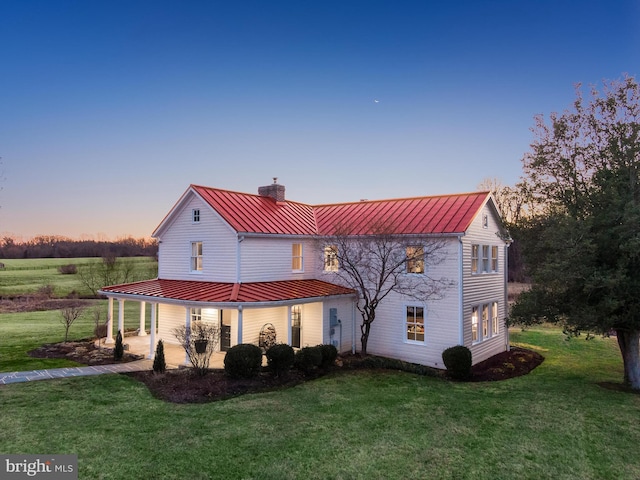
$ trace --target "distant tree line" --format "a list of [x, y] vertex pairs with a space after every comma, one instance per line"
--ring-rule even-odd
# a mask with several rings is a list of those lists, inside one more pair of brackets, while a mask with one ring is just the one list
[[129, 237], [118, 239], [114, 241], [74, 240], [60, 236], [43, 236], [35, 237], [26, 241], [19, 241], [9, 236], [1, 238], [0, 245], [0, 258], [7, 259], [40, 258], [64, 258], [87, 257], [114, 257], [157, 256], [158, 247], [155, 239], [145, 238], [136, 238]]

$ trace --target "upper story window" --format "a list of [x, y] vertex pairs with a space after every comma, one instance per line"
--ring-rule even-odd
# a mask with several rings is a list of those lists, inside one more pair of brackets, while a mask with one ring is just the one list
[[489, 246], [487, 245], [483, 245], [482, 248], [482, 271], [485, 273], [489, 271]]
[[496, 246], [492, 246], [491, 249], [491, 271], [493, 272], [497, 272], [498, 270], [498, 247]]
[[201, 272], [203, 269], [203, 246], [202, 242], [191, 242], [191, 251], [190, 268], [191, 272]]
[[408, 246], [406, 249], [406, 273], [423, 274], [424, 272], [425, 263], [424, 260], [424, 250], [423, 246]]
[[324, 271], [329, 271], [333, 272], [338, 271], [339, 266], [338, 257], [338, 249], [337, 245], [326, 245], [324, 248]]
[[479, 249], [479, 245], [475, 244], [474, 243], [471, 247], [471, 272], [474, 273], [478, 273], [478, 265]]
[[417, 341], [424, 342], [425, 336], [424, 311], [424, 307], [418, 306], [406, 306], [406, 329], [407, 333], [406, 339], [412, 341]]
[[292, 271], [297, 271], [299, 272], [303, 270], [303, 244], [292, 244]]
[[192, 222], [195, 223], [199, 223], [200, 221], [200, 209], [193, 209], [192, 212]]

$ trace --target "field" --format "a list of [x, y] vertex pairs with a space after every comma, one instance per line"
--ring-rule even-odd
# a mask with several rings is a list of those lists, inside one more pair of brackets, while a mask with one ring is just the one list
[[[82, 282], [79, 274], [66, 275], [59, 272], [58, 267], [71, 264], [81, 268], [93, 263], [103, 262], [101, 258], [70, 258], [59, 259], [12, 259], [0, 260], [6, 267], [0, 271], [0, 297], [13, 296], [28, 293], [34, 293], [44, 286], [51, 284], [54, 288], [54, 296], [63, 297], [75, 291], [82, 297], [91, 293]], [[148, 272], [154, 267], [155, 260], [147, 257], [133, 257], [122, 260], [134, 263], [136, 275], [145, 275], [149, 278]]]
[[[289, 389], [238, 397], [225, 401], [193, 405], [170, 404], [153, 397], [144, 385], [125, 375], [109, 375], [0, 386], [0, 453], [75, 453], [79, 459], [79, 479], [207, 479], [211, 478], [308, 479], [631, 479], [640, 478], [640, 396], [617, 388], [622, 378], [622, 365], [615, 338], [566, 339], [557, 327], [542, 326], [523, 331], [511, 331], [512, 344], [536, 350], [545, 356], [545, 361], [529, 375], [501, 382], [457, 383], [395, 371], [341, 371]], [[13, 366], [30, 365], [26, 350], [42, 341], [58, 341], [63, 330], [54, 312], [0, 314], [0, 362], [9, 353]], [[72, 327], [73, 338], [85, 337], [92, 330], [89, 316]]]

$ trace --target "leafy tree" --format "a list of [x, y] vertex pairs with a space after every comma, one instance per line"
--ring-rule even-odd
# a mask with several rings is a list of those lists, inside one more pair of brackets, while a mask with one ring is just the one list
[[566, 332], [577, 335], [582, 331], [604, 334], [615, 332], [624, 364], [624, 383], [635, 389], [640, 388], [640, 90], [635, 78], [627, 77], [620, 81], [605, 82], [602, 94], [592, 87], [589, 101], [585, 102], [578, 84], [576, 100], [571, 111], [551, 115], [548, 125], [541, 116], [536, 118], [535, 139], [530, 152], [523, 157], [525, 181], [542, 211], [528, 224], [529, 238], [537, 238], [526, 251], [526, 260], [534, 280], [533, 289], [521, 295], [511, 311], [511, 322], [526, 324], [545, 320], [563, 323]]
[[[434, 278], [428, 272], [428, 267], [444, 261], [447, 243], [443, 240], [430, 237], [407, 237], [394, 234], [394, 225], [387, 223], [381, 223], [371, 227], [372, 235], [349, 235], [349, 226], [337, 226], [335, 235], [318, 238], [320, 252], [326, 252], [327, 248], [331, 249], [331, 260], [337, 268], [333, 269], [337, 282], [355, 290], [358, 296], [357, 308], [363, 319], [360, 326], [362, 353], [366, 355], [371, 326], [376, 317], [376, 311], [380, 303], [393, 292], [424, 302], [428, 300], [442, 298], [444, 291], [456, 283], [446, 278]], [[406, 275], [409, 265], [419, 268], [421, 275]]]

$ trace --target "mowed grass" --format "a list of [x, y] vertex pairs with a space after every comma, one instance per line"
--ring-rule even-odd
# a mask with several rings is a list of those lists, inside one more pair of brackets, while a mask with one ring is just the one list
[[[50, 258], [48, 259], [12, 259], [0, 260], [5, 264], [5, 268], [0, 270], [0, 296], [13, 296], [28, 293], [34, 293], [44, 286], [51, 284], [54, 288], [54, 296], [63, 297], [75, 291], [82, 296], [91, 294], [90, 290], [83, 284], [79, 274], [63, 274], [58, 271], [59, 266], [73, 264], [80, 268], [89, 264], [102, 262], [102, 258]], [[133, 263], [138, 274], [153, 270], [156, 262], [152, 257], [129, 257], [120, 260]]]
[[[79, 365], [77, 363], [64, 359], [50, 359], [34, 358], [28, 355], [28, 352], [46, 343], [56, 343], [64, 340], [64, 327], [61, 322], [62, 318], [60, 310], [0, 314], [0, 372], [20, 371], [47, 368], [56, 368]], [[79, 318], [71, 325], [69, 332], [69, 340], [77, 340], [94, 337], [94, 309], [98, 309], [101, 314], [101, 322], [107, 321], [107, 300], [95, 300], [90, 303]], [[124, 329], [138, 329], [140, 322], [140, 307], [138, 302], [124, 302]], [[114, 336], [117, 330], [118, 308], [118, 303], [114, 301]], [[146, 304], [146, 329], [150, 327], [150, 306]]]
[[602, 388], [600, 382], [621, 382], [622, 366], [614, 339], [565, 339], [558, 328], [537, 327], [525, 332], [512, 331], [512, 343], [541, 351], [547, 360], [527, 376], [501, 382], [485, 383], [455, 383], [401, 372], [381, 371], [341, 372], [289, 389], [200, 405], [173, 405], [153, 398], [143, 385], [121, 374], [0, 386], [0, 453], [75, 453], [79, 459], [79, 478], [103, 479], [233, 479], [360, 479], [640, 479], [640, 395]]

